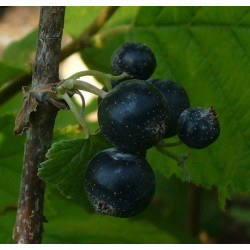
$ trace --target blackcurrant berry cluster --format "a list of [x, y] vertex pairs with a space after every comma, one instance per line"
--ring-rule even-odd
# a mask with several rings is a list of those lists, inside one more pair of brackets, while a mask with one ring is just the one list
[[[75, 114], [88, 137], [89, 131], [85, 122], [77, 112], [69, 97], [70, 93], [79, 93], [79, 89], [88, 91], [99, 96], [98, 121], [101, 132], [115, 147], [97, 153], [90, 161], [86, 169], [85, 178], [85, 189], [88, 197], [96, 212], [119, 217], [129, 217], [134, 216], [143, 211], [149, 204], [153, 197], [155, 190], [155, 179], [153, 171], [145, 158], [147, 150], [154, 146], [162, 153], [176, 160], [178, 164], [186, 170], [187, 180], [190, 178], [184, 162], [189, 155], [177, 156], [167, 151], [164, 147], [176, 146], [183, 143], [189, 147], [199, 149], [207, 147], [217, 139], [220, 131], [220, 127], [215, 108], [190, 107], [190, 103], [187, 93], [181, 85], [172, 80], [156, 78], [149, 79], [156, 67], [156, 59], [151, 49], [144, 45], [136, 42], [130, 42], [124, 44], [115, 51], [111, 60], [111, 65], [114, 76], [91, 70], [77, 73], [65, 80], [61, 86], [57, 87], [56, 91], [58, 98], [64, 99]], [[107, 86], [102, 90], [98, 89], [90, 84], [76, 79], [86, 75], [93, 75], [103, 79]], [[174, 143], [168, 143], [162, 140], [177, 135], [181, 141]]]
[[134, 216], [143, 211], [149, 204], [153, 198], [155, 190], [155, 177], [152, 169], [145, 158], [146, 150], [156, 144], [164, 136], [166, 129], [166, 122], [169, 118], [169, 110], [163, 94], [159, 91], [157, 87], [150, 83], [145, 81], [154, 72], [156, 65], [156, 60], [154, 55], [150, 48], [142, 44], [133, 42], [122, 45], [114, 54], [111, 61], [112, 68], [114, 75], [119, 75], [125, 72], [127, 75], [126, 79], [111, 82], [113, 89], [99, 102], [98, 119], [101, 131], [107, 138], [118, 149], [111, 149], [105, 150], [99, 153], [90, 161], [86, 170], [85, 179], [85, 188], [89, 199], [94, 207], [96, 212], [121, 217], [129, 217]]

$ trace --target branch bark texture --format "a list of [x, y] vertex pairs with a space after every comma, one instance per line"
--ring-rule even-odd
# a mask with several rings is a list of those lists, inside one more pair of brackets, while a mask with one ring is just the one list
[[[38, 95], [39, 104], [36, 112], [31, 113], [30, 118], [30, 127], [27, 133], [27, 138], [25, 146], [23, 168], [16, 220], [16, 222], [13, 233], [13, 238], [15, 243], [41, 243], [43, 230], [43, 209], [45, 185], [37, 176], [37, 172], [41, 162], [45, 160], [45, 155], [50, 147], [52, 139], [54, 124], [57, 112], [57, 109], [47, 102], [45, 93]], [[59, 81], [59, 68], [61, 43], [64, 21], [65, 7], [41, 7], [39, 29], [38, 43], [36, 57], [32, 77], [32, 88], [37, 89], [42, 87], [46, 84]]]
[[[105, 7], [93, 22], [74, 40], [70, 43], [64, 48], [62, 50], [61, 54], [60, 61], [62, 61], [74, 53], [83, 49], [91, 45], [90, 39], [94, 35], [99, 31], [112, 16], [118, 8], [117, 6], [107, 6], [109, 7]], [[16, 78], [7, 83], [0, 88], [0, 105], [1, 105], [21, 90], [22, 86], [27, 85], [29, 85], [31, 79], [31, 75], [30, 74], [26, 74], [24, 75]]]

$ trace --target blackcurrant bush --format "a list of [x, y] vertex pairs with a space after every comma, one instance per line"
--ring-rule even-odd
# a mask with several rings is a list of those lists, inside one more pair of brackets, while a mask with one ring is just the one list
[[144, 45], [137, 42], [128, 42], [119, 47], [114, 53], [111, 60], [111, 66], [114, 74], [119, 75], [125, 72], [129, 75], [131, 79], [140, 79], [145, 80], [149, 78], [155, 70], [156, 64], [156, 59], [154, 55], [150, 48]]
[[123, 151], [132, 152], [136, 152], [146, 150], [154, 145], [163, 138], [166, 129], [169, 116], [168, 107], [164, 96], [157, 87], [152, 84], [145, 81], [132, 79], [123, 82], [118, 85], [104, 97], [100, 103], [98, 110], [98, 120], [100, 128], [105, 137], [114, 145]]
[[152, 169], [148, 163], [144, 158], [134, 154], [124, 153], [117, 149], [112, 148], [110, 149], [104, 150], [95, 155], [88, 164], [85, 174], [85, 189], [87, 196], [97, 213], [119, 217], [132, 217], [143, 211], [149, 204], [153, 198], [155, 190], [155, 177]]
[[173, 136], [177, 134], [176, 133], [177, 121], [180, 114], [186, 109], [190, 107], [190, 104], [188, 96], [185, 90], [181, 85], [174, 81], [165, 79], [149, 79], [151, 80], [146, 80], [158, 87], [165, 97], [166, 97], [171, 118], [167, 128], [166, 131], [164, 138], [168, 138]]
[[212, 107], [208, 109], [200, 107], [196, 107], [194, 108], [189, 108], [183, 111], [179, 117], [177, 123], [177, 133], [181, 141], [188, 146], [192, 148], [200, 149], [206, 147], [212, 143], [218, 138], [220, 131], [220, 126], [215, 109]]

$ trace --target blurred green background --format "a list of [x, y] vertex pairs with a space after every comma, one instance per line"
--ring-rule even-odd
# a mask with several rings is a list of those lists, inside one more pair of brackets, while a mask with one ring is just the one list
[[[44, 243], [250, 243], [250, 172], [249, 163], [250, 153], [249, 142], [250, 128], [249, 124], [250, 100], [249, 82], [250, 76], [250, 7], [119, 7], [114, 14], [96, 34], [91, 37], [91, 46], [73, 55], [61, 64], [60, 74], [62, 78], [81, 70], [88, 68], [111, 73], [110, 60], [114, 50], [126, 41], [136, 41], [148, 45], [155, 54], [157, 61], [156, 71], [152, 77], [158, 77], [176, 80], [187, 90], [192, 106], [213, 107], [218, 111], [221, 128], [220, 139], [204, 150], [192, 150], [183, 145], [170, 150], [178, 154], [191, 152], [191, 157], [186, 161], [192, 180], [191, 184], [186, 184], [184, 171], [171, 159], [160, 154], [154, 149], [148, 150], [147, 159], [155, 171], [157, 182], [155, 198], [147, 210], [140, 215], [130, 219], [122, 219], [94, 214], [85, 196], [84, 189], [81, 197], [76, 199], [66, 199], [56, 188], [55, 183], [48, 183], [45, 198], [45, 215], [49, 223], [45, 223]], [[14, 225], [22, 165], [25, 135], [15, 138], [13, 132], [15, 116], [21, 106], [22, 95], [21, 91], [0, 105], [0, 243], [12, 243], [11, 233]], [[0, 55], [0, 92], [14, 78], [32, 71], [29, 62], [35, 57], [39, 9], [34, 7], [9, 7], [0, 9]], [[104, 7], [66, 7], [66, 13], [63, 46], [77, 37], [100, 13]], [[60, 111], [56, 120], [54, 141], [82, 137], [75, 119], [71, 111]], [[97, 130], [96, 113], [97, 105], [96, 98], [87, 96], [86, 119], [92, 131]], [[94, 79], [90, 78], [90, 82], [102, 86]], [[168, 140], [176, 141], [177, 137]], [[74, 100], [77, 105], [80, 100]]]

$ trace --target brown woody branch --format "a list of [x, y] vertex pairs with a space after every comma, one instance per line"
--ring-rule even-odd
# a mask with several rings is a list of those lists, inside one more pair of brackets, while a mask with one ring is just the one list
[[[64, 48], [62, 49], [61, 54], [60, 61], [62, 61], [72, 54], [85, 48], [86, 47], [90, 46], [91, 44], [90, 40], [92, 36], [98, 32], [111, 17], [117, 9], [119, 7], [115, 6], [109, 6], [104, 8], [94, 21], [85, 29], [81, 35], [70, 43]], [[31, 80], [31, 74], [26, 74], [12, 80], [1, 87], [0, 88], [0, 105], [1, 105], [21, 90], [22, 86], [30, 84]]]
[[[43, 230], [43, 208], [45, 185], [37, 176], [37, 172], [41, 162], [45, 160], [45, 155], [50, 147], [52, 139], [55, 118], [57, 113], [57, 109], [46, 101], [46, 96], [42, 94], [37, 97], [39, 104], [36, 112], [31, 113], [30, 118], [30, 127], [27, 133], [27, 138], [25, 146], [23, 168], [16, 220], [16, 222], [13, 233], [13, 238], [15, 243], [41, 243]], [[41, 7], [39, 30], [38, 44], [35, 63], [32, 76], [32, 88], [37, 89], [42, 87], [46, 84], [59, 81], [59, 68], [61, 45], [64, 21], [65, 7]]]

